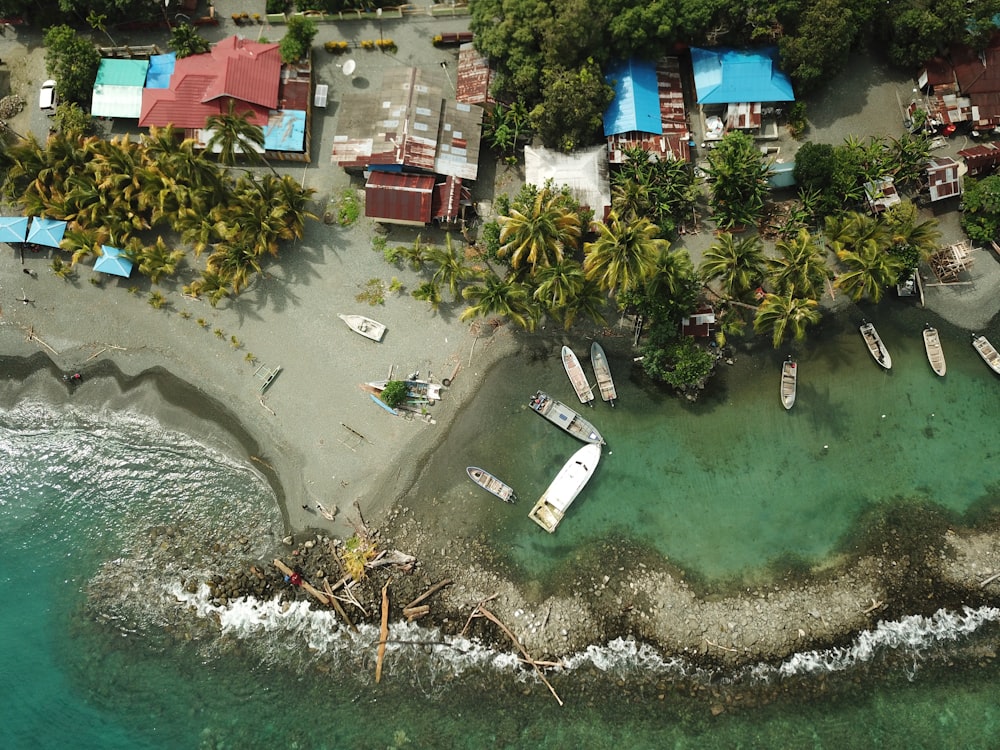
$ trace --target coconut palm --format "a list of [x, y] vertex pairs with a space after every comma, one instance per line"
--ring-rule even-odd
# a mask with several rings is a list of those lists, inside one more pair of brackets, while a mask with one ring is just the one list
[[831, 276], [825, 260], [825, 254], [807, 229], [800, 229], [794, 238], [778, 240], [775, 247], [778, 257], [769, 257], [765, 261], [772, 283], [779, 294], [786, 294], [792, 288], [799, 290], [803, 296], [815, 299], [822, 297], [825, 283]]
[[562, 323], [564, 328], [568, 330], [579, 316], [584, 316], [597, 325], [602, 325], [606, 323], [605, 313], [608, 308], [608, 300], [600, 286], [595, 282], [584, 279], [582, 287], [575, 295], [569, 298], [566, 305], [553, 311], [554, 317]]
[[716, 148], [709, 152], [709, 165], [707, 169], [712, 178], [711, 191], [711, 204], [715, 220], [719, 227], [728, 229], [740, 225], [753, 225], [762, 215], [769, 189], [768, 184], [769, 166], [764, 163], [762, 155], [750, 136], [740, 131], [731, 131], [721, 140]]
[[462, 293], [463, 298], [471, 303], [462, 313], [459, 320], [466, 321], [476, 317], [487, 317], [491, 316], [508, 317], [526, 330], [533, 330], [536, 324], [538, 313], [531, 305], [527, 287], [523, 284], [508, 278], [503, 278], [488, 273], [481, 284], [472, 285], [465, 288]]
[[202, 273], [201, 278], [194, 281], [189, 285], [183, 288], [184, 293], [197, 298], [203, 295], [207, 295], [212, 307], [216, 307], [219, 302], [230, 295], [229, 278], [207, 267]]
[[706, 279], [719, 278], [724, 294], [729, 297], [738, 299], [757, 286], [764, 275], [765, 265], [761, 243], [758, 235], [750, 235], [737, 240], [732, 233], [724, 232], [718, 239], [704, 254], [699, 270]]
[[249, 108], [237, 114], [234, 100], [230, 99], [227, 113], [210, 116], [206, 122], [206, 129], [213, 132], [206, 145], [206, 150], [217, 153], [222, 164], [231, 165], [235, 164], [237, 154], [242, 153], [252, 160], [263, 163], [274, 171], [261, 152], [265, 141], [263, 130], [260, 126], [252, 122], [255, 113]]
[[533, 278], [536, 285], [532, 294], [533, 299], [543, 306], [545, 310], [558, 319], [562, 316], [560, 310], [570, 305], [583, 290], [586, 280], [583, 268], [578, 261], [569, 258], [565, 258], [555, 264], [539, 268]]
[[644, 217], [624, 221], [612, 212], [607, 223], [598, 224], [599, 237], [594, 242], [585, 244], [584, 270], [588, 279], [597, 281], [600, 287], [613, 295], [616, 289], [630, 290], [639, 287], [655, 273], [657, 259], [669, 246], [668, 241], [658, 238], [659, 228]]
[[435, 311], [439, 310], [442, 299], [440, 289], [437, 283], [432, 280], [421, 283], [411, 294], [416, 299], [428, 302]]
[[821, 316], [817, 300], [794, 297], [795, 288], [790, 287], [787, 294], [766, 294], [758, 308], [754, 320], [754, 330], [759, 333], [768, 331], [772, 332], [772, 342], [775, 349], [779, 348], [788, 333], [791, 333], [796, 341], [804, 340], [806, 328], [818, 322]]
[[500, 256], [510, 258], [512, 267], [516, 269], [526, 262], [530, 265], [532, 271], [541, 266], [549, 265], [562, 259], [567, 249], [575, 249], [581, 235], [580, 215], [566, 206], [564, 197], [547, 187], [538, 192], [531, 206], [523, 211], [512, 207], [509, 215], [499, 217], [500, 228]]
[[169, 248], [162, 237], [158, 236], [156, 241], [153, 245], [142, 248], [136, 258], [140, 272], [149, 277], [155, 285], [162, 276], [173, 276], [176, 272], [179, 265], [185, 258], [184, 250]]
[[886, 287], [897, 283], [901, 271], [905, 270], [905, 262], [899, 257], [888, 253], [873, 242], [867, 242], [857, 246], [856, 250], [841, 249], [837, 253], [837, 257], [847, 270], [840, 273], [835, 280], [835, 286], [843, 291], [856, 301], [866, 297], [877, 303], [882, 297]]
[[432, 277], [433, 282], [438, 285], [447, 287], [451, 293], [453, 300], [457, 300], [459, 296], [459, 287], [462, 282], [475, 276], [477, 272], [465, 262], [464, 248], [455, 248], [452, 242], [451, 233], [446, 233], [444, 247], [432, 246], [427, 249], [426, 260], [430, 263], [435, 264], [437, 268]]

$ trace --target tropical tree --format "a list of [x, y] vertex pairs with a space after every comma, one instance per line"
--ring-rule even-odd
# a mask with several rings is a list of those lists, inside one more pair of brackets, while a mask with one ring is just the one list
[[55, 25], [46, 30], [43, 39], [43, 45], [46, 51], [45, 57], [46, 71], [56, 82], [56, 91], [59, 98], [66, 101], [89, 102], [100, 63], [100, 54], [95, 46], [87, 39], [79, 35], [76, 30], [66, 25]]
[[601, 325], [606, 322], [605, 314], [608, 309], [608, 301], [599, 285], [595, 282], [584, 279], [581, 289], [573, 296], [569, 298], [566, 305], [562, 307], [549, 309], [550, 314], [568, 330], [579, 317], [584, 317], [590, 320], [592, 324]]
[[296, 14], [288, 17], [285, 34], [279, 43], [281, 58], [283, 63], [293, 63], [308, 57], [312, 42], [318, 31], [315, 21], [309, 17]]
[[509, 216], [500, 216], [500, 254], [509, 258], [513, 268], [519, 268], [527, 261], [532, 271], [541, 266], [549, 265], [562, 259], [566, 250], [575, 250], [581, 235], [581, 223], [579, 215], [568, 206], [563, 195], [547, 186], [538, 191], [531, 205], [522, 210], [512, 205]]
[[558, 320], [562, 317], [561, 311], [568, 307], [583, 291], [586, 281], [584, 270], [580, 263], [573, 259], [565, 258], [555, 264], [539, 268], [533, 278], [536, 285], [531, 296]]
[[158, 283], [161, 277], [174, 275], [186, 255], [182, 249], [170, 249], [162, 237], [158, 236], [156, 241], [152, 246], [142, 247], [137, 256], [139, 271], [149, 277], [154, 284]]
[[971, 239], [978, 242], [989, 242], [1000, 238], [1000, 175], [994, 175], [979, 179], [970, 179], [966, 181], [962, 202], [962, 213], [961, 220], [962, 228]]
[[754, 226], [762, 215], [769, 190], [768, 182], [769, 168], [764, 162], [763, 156], [750, 136], [740, 131], [731, 131], [720, 141], [718, 146], [709, 152], [709, 164], [707, 171], [712, 179], [711, 190], [711, 205], [715, 220], [719, 227], [726, 229], [738, 226]]
[[826, 282], [832, 275], [826, 263], [824, 251], [806, 229], [800, 229], [795, 238], [778, 240], [775, 246], [777, 257], [767, 257], [765, 261], [769, 274], [770, 280], [779, 294], [790, 294], [791, 289], [799, 290], [806, 298], [818, 299], [822, 296]]
[[732, 233], [726, 232], [719, 236], [717, 241], [704, 253], [699, 270], [706, 279], [719, 279], [725, 296], [738, 299], [756, 287], [764, 277], [765, 265], [761, 242], [757, 235], [749, 235], [737, 240]]
[[655, 272], [658, 257], [670, 247], [666, 240], [658, 239], [659, 228], [645, 218], [622, 219], [612, 212], [608, 222], [596, 224], [600, 236], [593, 242], [584, 244], [584, 270], [589, 280], [597, 281], [600, 287], [613, 295], [618, 288], [629, 289], [643, 285]]
[[446, 233], [444, 247], [432, 246], [428, 249], [426, 257], [427, 261], [438, 266], [432, 277], [433, 282], [437, 285], [448, 287], [454, 301], [459, 298], [459, 288], [462, 282], [475, 276], [477, 271], [467, 264], [464, 255], [464, 247], [460, 248], [455, 247], [452, 241], [450, 233]]
[[480, 284], [471, 285], [463, 289], [461, 296], [471, 304], [461, 313], [460, 320], [465, 321], [478, 317], [486, 318], [492, 316], [509, 318], [526, 330], [533, 330], [537, 322], [538, 312], [531, 304], [528, 290], [525, 285], [509, 278], [503, 278], [489, 273]]
[[766, 294], [758, 308], [754, 318], [754, 330], [759, 333], [770, 331], [772, 335], [772, 342], [775, 349], [780, 347], [787, 334], [791, 333], [795, 340], [800, 341], [804, 340], [807, 327], [818, 322], [821, 317], [817, 300], [796, 297], [794, 286], [790, 286], [785, 294]]
[[546, 66], [542, 71], [542, 89], [541, 100], [531, 112], [531, 122], [545, 146], [568, 152], [595, 142], [601, 130], [604, 113], [613, 98], [613, 89], [606, 83], [599, 67], [594, 60], [589, 58], [576, 68], [567, 68], [562, 60]]
[[828, 243], [847, 270], [837, 276], [835, 286], [843, 290], [856, 300], [867, 297], [876, 302], [880, 300], [886, 286], [897, 283], [900, 271], [907, 267], [899, 256], [889, 254], [890, 236], [884, 223], [864, 214], [852, 213], [840, 218], [828, 217], [826, 223], [826, 234]]
[[252, 122], [254, 111], [247, 109], [240, 113], [236, 112], [234, 100], [230, 99], [227, 114], [211, 115], [206, 122], [206, 129], [213, 132], [206, 145], [206, 151], [218, 153], [219, 160], [222, 164], [231, 165], [235, 164], [237, 154], [241, 153], [256, 161], [267, 163], [262, 154], [265, 140], [263, 130], [260, 126]]
[[186, 24], [172, 25], [168, 47], [175, 52], [178, 59], [197, 54], [201, 54], [209, 52], [211, 48], [210, 42], [199, 34], [195, 26]]

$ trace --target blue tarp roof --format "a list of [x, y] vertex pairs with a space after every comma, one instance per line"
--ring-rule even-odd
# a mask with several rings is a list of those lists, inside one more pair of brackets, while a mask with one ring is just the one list
[[176, 61], [176, 53], [167, 53], [169, 54], [155, 55], [151, 56], [149, 60], [149, 66], [146, 78], [146, 88], [164, 89], [169, 88], [169, 81], [174, 69]]
[[305, 129], [306, 115], [305, 111], [293, 110], [282, 110], [276, 113], [272, 113], [268, 123], [264, 130], [265, 141], [264, 146], [267, 151], [286, 151], [293, 152], [304, 151], [305, 143]]
[[752, 51], [741, 51], [723, 48], [711, 49], [691, 48], [692, 62], [698, 104], [724, 104], [742, 102], [770, 102], [795, 101], [790, 79], [776, 67], [777, 52], [774, 48]]
[[604, 115], [604, 136], [637, 131], [645, 133], [663, 134], [662, 123], [655, 63], [634, 58], [627, 61], [620, 61], [611, 65], [605, 76], [606, 80], [615, 90], [615, 96]]

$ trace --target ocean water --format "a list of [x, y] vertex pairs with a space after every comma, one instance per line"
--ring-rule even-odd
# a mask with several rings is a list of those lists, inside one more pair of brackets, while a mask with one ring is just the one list
[[[562, 707], [510, 655], [414, 626], [393, 625], [394, 636], [409, 643], [391, 645], [382, 684], [373, 685], [375, 631], [346, 636], [325, 613], [249, 600], [224, 609], [209, 605], [201, 583], [213, 569], [263, 555], [284, 533], [272, 491], [247, 462], [220, 453], [139, 415], [25, 403], [0, 414], [0, 676], [0, 746], [14, 748], [291, 748], [945, 747], [989, 748], [1000, 734], [1000, 708], [996, 696], [1000, 610], [987, 607], [881, 624], [841, 649], [796, 655], [780, 664], [761, 664], [730, 675], [704, 672], [628, 640], [598, 645], [568, 659], [569, 670], [552, 676]], [[963, 333], [941, 325], [949, 367], [947, 379], [937, 380], [925, 365], [915, 313], [904, 311], [877, 321], [897, 364], [889, 376], [875, 369], [852, 326], [834, 321], [802, 352], [799, 401], [789, 414], [778, 403], [777, 369], [781, 355], [740, 355], [696, 405], [684, 404], [628, 375], [627, 362], [613, 360], [622, 402], [616, 410], [599, 404], [587, 413], [610, 441], [602, 466], [555, 536], [548, 536], [526, 519], [527, 508], [577, 445], [522, 406], [539, 386], [570, 403], [569, 388], [554, 356], [501, 365], [488, 381], [490, 400], [478, 399], [433, 456], [411, 502], [433, 504], [443, 519], [462, 517], [443, 532], [492, 534], [527, 578], [541, 576], [602, 538], [629, 533], [707, 580], [760, 573], [783, 553], [817, 561], [838, 548], [866, 508], [896, 499], [936, 503], [954, 515], [996, 505], [996, 472], [980, 466], [992, 457], [1000, 383], [975, 356]], [[495, 501], [463, 478], [465, 464], [483, 464], [514, 484], [523, 501], [514, 508]], [[763, 693], [768, 705], [741, 709]], [[446, 513], [474, 502], [475, 512]]]

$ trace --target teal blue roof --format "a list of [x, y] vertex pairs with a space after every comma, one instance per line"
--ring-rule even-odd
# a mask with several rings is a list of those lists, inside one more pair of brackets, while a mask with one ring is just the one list
[[306, 115], [305, 111], [295, 110], [283, 110], [273, 114], [264, 130], [265, 141], [264, 146], [267, 151], [278, 151], [301, 152], [305, 150], [305, 131]]
[[743, 102], [774, 102], [795, 101], [789, 77], [776, 68], [777, 52], [772, 48], [755, 51], [739, 51], [725, 48], [709, 49], [691, 48], [692, 62], [698, 104], [723, 104]]
[[142, 59], [114, 59], [106, 58], [101, 60], [96, 78], [95, 85], [132, 87], [143, 88], [145, 84], [147, 70], [149, 66], [149, 61]]
[[615, 90], [615, 95], [604, 116], [604, 135], [608, 136], [635, 131], [646, 133], [661, 134], [663, 131], [655, 63], [632, 59], [613, 63], [609, 68], [605, 76], [606, 80]]

